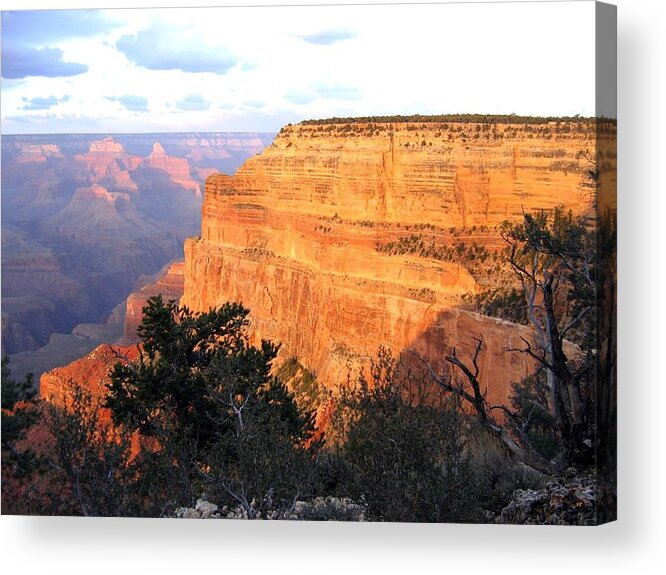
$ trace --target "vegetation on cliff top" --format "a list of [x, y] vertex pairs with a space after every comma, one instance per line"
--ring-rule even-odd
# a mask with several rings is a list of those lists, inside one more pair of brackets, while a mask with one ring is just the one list
[[505, 115], [467, 114], [417, 115], [411, 115], [368, 116], [350, 117], [335, 117], [323, 119], [312, 119], [301, 121], [297, 125], [308, 126], [313, 125], [336, 124], [371, 123], [471, 123], [494, 124], [546, 124], [552, 122], [594, 122], [596, 117], [566, 116], [559, 117], [553, 116], [544, 117], [536, 116], [521, 116], [513, 114]]

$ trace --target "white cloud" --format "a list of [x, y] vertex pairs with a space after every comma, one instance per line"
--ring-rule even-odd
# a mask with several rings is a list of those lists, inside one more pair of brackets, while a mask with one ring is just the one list
[[312, 44], [327, 46], [338, 42], [355, 38], [357, 34], [354, 30], [343, 28], [326, 28], [321, 30], [299, 36], [303, 40]]
[[201, 94], [197, 93], [191, 93], [176, 102], [176, 107], [181, 110], [188, 111], [201, 111], [209, 109], [211, 105]]
[[239, 62], [232, 50], [226, 46], [219, 44], [207, 45], [197, 34], [196, 28], [176, 24], [160, 18], [155, 20], [148, 28], [138, 30], [135, 34], [122, 35], [116, 42], [116, 46], [132, 63], [150, 70], [177, 70], [194, 73], [210, 72], [216, 74], [225, 74]]
[[136, 112], [143, 112], [147, 111], [149, 102], [148, 99], [142, 96], [138, 96], [131, 94], [125, 94], [121, 96], [110, 96], [106, 98], [109, 100], [120, 103], [126, 110]]
[[63, 51], [57, 48], [34, 48], [17, 45], [7, 45], [3, 42], [2, 59], [2, 78], [7, 79], [19, 79], [38, 76], [45, 77], [65, 77], [79, 75], [88, 71], [88, 65], [63, 60]]

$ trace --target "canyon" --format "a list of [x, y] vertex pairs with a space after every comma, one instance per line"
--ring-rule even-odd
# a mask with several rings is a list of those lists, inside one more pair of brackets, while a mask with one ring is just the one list
[[[479, 313], [469, 307], [469, 297], [488, 289], [510, 285], [511, 277], [503, 258], [502, 222], [519, 220], [524, 212], [564, 205], [577, 214], [593, 212], [583, 182], [589, 166], [588, 155], [596, 146], [594, 124], [590, 121], [525, 123], [339, 122], [287, 125], [263, 152], [247, 160], [233, 176], [214, 173], [206, 179], [200, 236], [185, 239], [184, 261], [129, 297], [121, 344], [135, 342], [141, 308], [149, 296], [160, 293], [173, 300], [182, 292], [181, 304], [202, 312], [230, 300], [242, 302], [250, 311], [250, 331], [254, 342], [267, 339], [281, 343], [279, 361], [294, 357], [330, 390], [367, 367], [382, 345], [408, 363], [418, 355], [441, 377], [456, 377], [445, 357], [455, 349], [459, 359], [470, 362], [477, 337], [484, 341], [479, 361], [482, 390], [490, 404], [507, 404], [513, 384], [533, 372], [534, 364], [526, 355], [509, 351], [531, 337], [529, 327]], [[52, 395], [67, 379], [81, 377], [88, 388], [97, 384], [84, 374], [102, 374], [131, 348], [102, 346], [80, 361], [42, 376], [42, 397]]]
[[[137, 280], [135, 288], [124, 301], [117, 305], [109, 315], [104, 323], [82, 323], [75, 326], [70, 333], [51, 333], [46, 345], [34, 351], [24, 351], [11, 355], [12, 372], [21, 376], [31, 371], [38, 382], [47, 371], [47, 381], [59, 381], [60, 385], [50, 384], [45, 387], [48, 398], [59, 388], [61, 393], [66, 388], [69, 381], [73, 380], [91, 391], [104, 390], [102, 380], [114, 363], [111, 355], [98, 352], [98, 348], [107, 349], [123, 349], [122, 354], [132, 353], [135, 359], [139, 339], [137, 330], [142, 318], [142, 310], [151, 296], [161, 295], [165, 301], [171, 300], [179, 301], [183, 294], [183, 279], [184, 262], [180, 260], [166, 265], [156, 273], [149, 276], [143, 275]], [[90, 369], [77, 369], [79, 359], [89, 365]], [[99, 361], [104, 357], [108, 361]]]
[[64, 347], [80, 324], [106, 323], [115, 309], [139, 284], [141, 277], [153, 275], [169, 262], [182, 257], [184, 238], [199, 232], [203, 184], [207, 175], [221, 170], [232, 174], [245, 159], [263, 149], [272, 139], [274, 134], [252, 133], [188, 133], [180, 134], [87, 134], [2, 136], [2, 352], [11, 354], [17, 375], [30, 368], [31, 353], [43, 352], [36, 356], [39, 369], [53, 367], [46, 358], [54, 353], [61, 359], [85, 348], [80, 335], [69, 352]]

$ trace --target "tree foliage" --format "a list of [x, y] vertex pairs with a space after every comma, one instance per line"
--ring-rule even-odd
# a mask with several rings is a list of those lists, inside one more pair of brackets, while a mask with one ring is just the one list
[[459, 123], [504, 124], [547, 124], [551, 122], [591, 122], [595, 120], [591, 117], [569, 116], [558, 117], [520, 116], [514, 114], [504, 115], [469, 114], [445, 114], [441, 115], [404, 115], [380, 116], [339, 117], [305, 120], [299, 123], [303, 125], [342, 124], [367, 123], [440, 123], [444, 122]]
[[24, 437], [29, 428], [36, 422], [38, 416], [35, 406], [35, 394], [34, 383], [32, 374], [28, 374], [23, 380], [19, 381], [12, 379], [8, 356], [3, 356], [1, 366], [1, 427], [2, 465], [3, 471], [15, 475], [29, 474], [35, 467], [35, 454], [30, 450], [19, 449], [17, 445]]
[[512, 387], [511, 405], [515, 415], [508, 419], [508, 423], [517, 437], [523, 436], [539, 455], [549, 460], [556, 458], [561, 448], [561, 443], [558, 436], [557, 421], [549, 409], [548, 388], [542, 369], [526, 377], [522, 381], [514, 383]]
[[262, 341], [259, 347], [252, 346], [247, 335], [248, 310], [236, 303], [229, 303], [205, 313], [195, 314], [157, 296], [148, 301], [139, 333], [143, 342], [139, 361], [126, 365], [117, 364], [111, 373], [105, 405], [111, 410], [114, 423], [149, 440], [153, 446], [138, 460], [149, 469], [143, 479], [157, 482], [156, 488], [175, 505], [189, 505], [204, 489], [215, 490], [232, 505], [240, 505], [250, 518], [263, 513], [285, 511], [294, 498], [307, 490], [307, 462], [314, 444], [308, 444], [314, 425], [314, 415], [299, 408], [291, 394], [282, 383], [271, 375], [271, 365], [279, 348], [268, 341]]
[[465, 422], [454, 398], [441, 404], [432, 401], [432, 394], [422, 385], [424, 381], [421, 377], [411, 378], [386, 349], [380, 348], [378, 355], [371, 363], [369, 380], [361, 373], [355, 385], [349, 384], [342, 389], [334, 421], [340, 440], [338, 454], [342, 462], [340, 489], [346, 494], [367, 504], [369, 517], [374, 520], [435, 522], [442, 521], [472, 521], [478, 518], [477, 486], [465, 449]]
[[69, 513], [87, 516], [125, 516], [136, 510], [134, 486], [134, 470], [130, 464], [130, 439], [127, 434], [114, 428], [102, 417], [99, 399], [94, 398], [91, 393], [71, 383], [63, 395], [62, 407], [48, 404], [47, 410], [48, 426], [54, 441], [53, 450], [44, 458], [51, 472], [50, 483], [58, 485], [59, 495], [45, 508], [53, 512], [54, 503], [61, 508], [69, 502]]

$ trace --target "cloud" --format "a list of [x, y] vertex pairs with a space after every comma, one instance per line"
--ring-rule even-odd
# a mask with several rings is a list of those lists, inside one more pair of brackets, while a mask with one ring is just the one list
[[6, 46], [15, 45], [37, 45], [42, 46], [51, 44], [56, 41], [77, 37], [91, 37], [111, 30], [122, 23], [108, 13], [97, 10], [22, 10], [20, 11], [3, 11], [1, 15], [3, 52]]
[[256, 69], [259, 68], [259, 64], [255, 61], [243, 61], [241, 68], [241, 71], [251, 71]]
[[[52, 113], [47, 113], [37, 114], [26, 114], [19, 116], [11, 115], [3, 118], [3, 133], [43, 134], [95, 132], [102, 132], [112, 127], [104, 122], [110, 118], [96, 118], [73, 116], [62, 117]], [[121, 129], [128, 130], [128, 125], [120, 125]]]
[[118, 102], [129, 111], [135, 111], [139, 112], [143, 111], [147, 111], [148, 107], [148, 99], [144, 97], [130, 94], [127, 94], [122, 96], [116, 97], [108, 97], [109, 100]]
[[340, 41], [356, 38], [357, 34], [354, 30], [339, 28], [332, 28], [319, 31], [311, 34], [301, 35], [297, 36], [301, 39], [312, 44], [328, 46]]
[[206, 101], [199, 93], [193, 93], [176, 102], [176, 107], [181, 110], [186, 111], [198, 111], [207, 110], [210, 106], [210, 102]]
[[256, 99], [249, 99], [243, 102], [245, 106], [257, 109], [260, 109], [266, 106], [266, 102], [262, 100]]
[[202, 44], [199, 38], [194, 37], [185, 29], [175, 27], [171, 25], [157, 22], [134, 35], [124, 35], [117, 41], [116, 46], [129, 60], [139, 66], [154, 70], [179, 70], [191, 73], [199, 73], [206, 72], [218, 74], [225, 74], [239, 62], [231, 50], [223, 46], [209, 46]]
[[52, 95], [47, 97], [40, 97], [30, 98], [22, 97], [23, 101], [27, 103], [21, 107], [21, 110], [43, 110], [48, 109], [62, 102], [67, 102], [70, 98], [69, 94], [61, 98], [57, 98]]
[[358, 88], [349, 85], [330, 82], [318, 82], [313, 84], [312, 85], [312, 89], [323, 98], [350, 101], [354, 101], [362, 99], [362, 95]]
[[29, 76], [58, 77], [74, 76], [88, 71], [88, 65], [77, 63], [64, 62], [62, 49], [54, 48], [48, 48], [36, 49], [19, 46], [3, 46], [2, 55], [2, 77], [6, 79], [21, 79]]
[[303, 105], [308, 104], [315, 100], [318, 97], [310, 91], [290, 90], [284, 94], [284, 98], [293, 104], [299, 105]]

